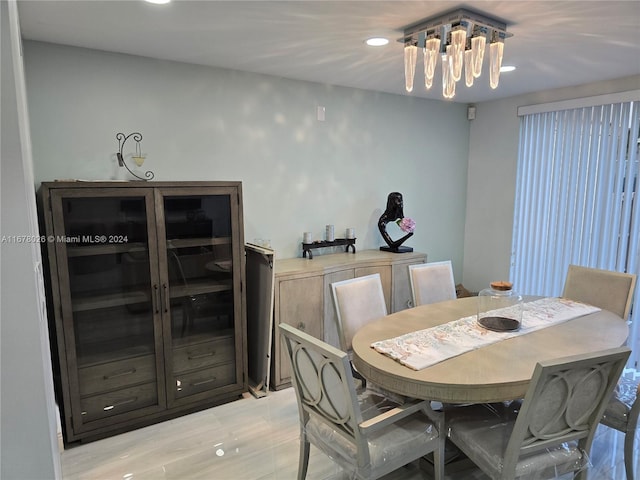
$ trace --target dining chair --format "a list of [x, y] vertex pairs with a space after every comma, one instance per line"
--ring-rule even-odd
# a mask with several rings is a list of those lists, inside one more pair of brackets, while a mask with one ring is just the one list
[[306, 479], [311, 444], [316, 447], [341, 466], [349, 474], [349, 478], [366, 479], [376, 479], [433, 452], [436, 464], [436, 479], [441, 480], [443, 476], [444, 425], [442, 414], [432, 411], [428, 401], [415, 400], [401, 405], [395, 405], [383, 397], [373, 395], [368, 390], [362, 395], [357, 395], [354, 385], [348, 357], [346, 353], [287, 324], [282, 323], [278, 326], [291, 363], [292, 383], [297, 399], [300, 424], [300, 443], [298, 480]]
[[586, 303], [612, 312], [624, 319], [628, 318], [635, 289], [636, 279], [635, 274], [604, 270], [574, 265], [569, 265], [562, 296], [566, 298]]
[[409, 265], [409, 274], [413, 305], [417, 306], [425, 304], [436, 303], [441, 301], [457, 299], [456, 290], [451, 260], [445, 261]]
[[[376, 273], [332, 283], [331, 289], [336, 315], [337, 326], [340, 348], [347, 353], [351, 360], [353, 355], [352, 340], [356, 332], [365, 325], [387, 315], [387, 308], [380, 274]], [[352, 373], [366, 388], [366, 381], [352, 366]]]
[[617, 384], [613, 398], [609, 402], [600, 423], [624, 433], [624, 456], [625, 468], [627, 480], [634, 480], [635, 476], [634, 467], [634, 443], [640, 410], [640, 384], [623, 378]]
[[460, 407], [445, 410], [446, 426], [450, 440], [486, 474], [492, 479], [509, 480], [535, 473], [537, 478], [550, 478], [573, 471], [577, 478], [586, 479], [588, 458], [594, 434], [618, 379], [630, 354], [630, 349], [626, 347], [612, 349], [540, 362], [536, 365], [524, 400], [509, 403]]
[[[624, 319], [628, 318], [634, 294], [637, 277], [633, 274], [591, 268], [573, 265], [569, 265], [563, 293], [563, 297], [587, 303], [612, 312]], [[625, 433], [624, 456], [626, 474], [628, 480], [634, 479], [633, 451], [634, 441], [640, 407], [637, 398], [637, 390], [640, 386], [630, 386], [628, 381], [621, 379], [616, 388], [609, 402], [600, 423]]]
[[332, 283], [331, 289], [336, 315], [340, 348], [347, 352], [351, 357], [352, 347], [352, 339], [356, 332], [365, 325], [387, 315], [387, 307], [380, 274], [376, 273]]

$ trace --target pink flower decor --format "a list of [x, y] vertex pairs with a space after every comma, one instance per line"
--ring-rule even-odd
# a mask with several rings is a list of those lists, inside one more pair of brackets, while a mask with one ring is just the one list
[[414, 220], [408, 217], [403, 217], [405, 218], [400, 219], [396, 222], [402, 231], [409, 233], [413, 232], [415, 229], [416, 224]]

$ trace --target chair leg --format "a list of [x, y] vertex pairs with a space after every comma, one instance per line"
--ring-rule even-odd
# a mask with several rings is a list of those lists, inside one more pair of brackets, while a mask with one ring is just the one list
[[307, 473], [308, 465], [310, 450], [310, 444], [306, 437], [304, 430], [301, 431], [300, 442], [299, 462], [298, 473], [298, 480], [305, 480]]
[[625, 433], [624, 446], [624, 458], [625, 468], [627, 480], [634, 480], [634, 467], [633, 462], [634, 448], [633, 450], [634, 443], [635, 429]]
[[445, 447], [445, 439], [441, 438], [438, 443], [439, 443], [438, 448], [433, 452], [434, 466], [434, 480], [440, 480], [444, 479], [444, 469]]

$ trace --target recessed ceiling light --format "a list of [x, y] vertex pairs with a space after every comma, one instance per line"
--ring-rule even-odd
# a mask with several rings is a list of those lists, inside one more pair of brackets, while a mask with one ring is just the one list
[[167, 4], [171, 2], [171, 0], [144, 0], [148, 3], [157, 4]]
[[500, 72], [510, 72], [516, 70], [516, 66], [506, 65], [500, 68]]
[[382, 46], [386, 45], [390, 42], [387, 38], [379, 37], [373, 37], [366, 40], [366, 44], [370, 46]]

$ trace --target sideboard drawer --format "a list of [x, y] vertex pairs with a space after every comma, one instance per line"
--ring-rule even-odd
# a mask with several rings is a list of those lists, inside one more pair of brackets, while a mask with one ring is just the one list
[[79, 390], [82, 397], [115, 389], [119, 389], [131, 385], [153, 381], [156, 379], [155, 360], [155, 355], [147, 355], [81, 368], [78, 370], [79, 380]]

